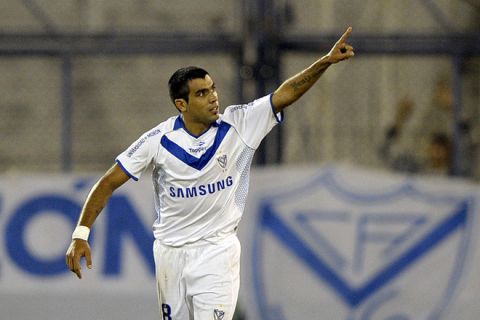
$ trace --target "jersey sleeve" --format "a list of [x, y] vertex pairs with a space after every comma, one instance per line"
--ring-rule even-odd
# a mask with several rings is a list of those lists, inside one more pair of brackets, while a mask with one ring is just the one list
[[156, 155], [158, 148], [159, 140], [161, 136], [161, 129], [155, 128], [145, 133], [116, 158], [116, 162], [125, 172], [128, 176], [136, 181], [140, 178], [142, 174], [148, 167]]
[[272, 93], [247, 104], [230, 106], [226, 108], [222, 120], [227, 122], [235, 128], [245, 143], [254, 149], [257, 149], [263, 139], [270, 131], [274, 126], [283, 121], [283, 112], [275, 114], [272, 102]]

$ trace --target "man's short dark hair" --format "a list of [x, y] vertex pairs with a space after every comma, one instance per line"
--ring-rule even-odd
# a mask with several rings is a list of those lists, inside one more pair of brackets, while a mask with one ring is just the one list
[[188, 67], [180, 68], [171, 76], [168, 82], [170, 98], [175, 105], [175, 99], [183, 99], [188, 102], [189, 88], [188, 84], [191, 80], [200, 78], [204, 79], [208, 72], [201, 68], [193, 66]]

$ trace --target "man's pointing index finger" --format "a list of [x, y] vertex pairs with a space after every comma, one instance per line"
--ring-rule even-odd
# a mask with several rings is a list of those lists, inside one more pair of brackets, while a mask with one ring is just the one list
[[342, 43], [346, 42], [346, 41], [348, 37], [352, 31], [352, 27], [348, 27], [347, 29], [341, 37], [340, 36], [339, 42]]

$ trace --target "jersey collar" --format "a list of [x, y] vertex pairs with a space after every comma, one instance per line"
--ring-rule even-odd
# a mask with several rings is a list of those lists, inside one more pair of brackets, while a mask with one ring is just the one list
[[220, 123], [220, 117], [217, 121], [213, 122], [207, 130], [201, 134], [197, 136], [191, 133], [186, 127], [182, 115], [179, 115], [176, 119], [174, 125], [173, 130], [183, 129], [184, 131], [190, 135], [195, 138], [198, 138], [210, 130], [210, 128], [214, 127], [218, 127]]

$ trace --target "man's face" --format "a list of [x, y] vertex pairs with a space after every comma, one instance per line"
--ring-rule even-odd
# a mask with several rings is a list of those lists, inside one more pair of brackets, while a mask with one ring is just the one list
[[209, 75], [206, 75], [204, 79], [199, 78], [191, 80], [189, 83], [189, 101], [185, 105], [184, 109], [182, 112], [186, 121], [201, 124], [208, 126], [219, 118], [219, 108], [218, 95], [213, 81]]

